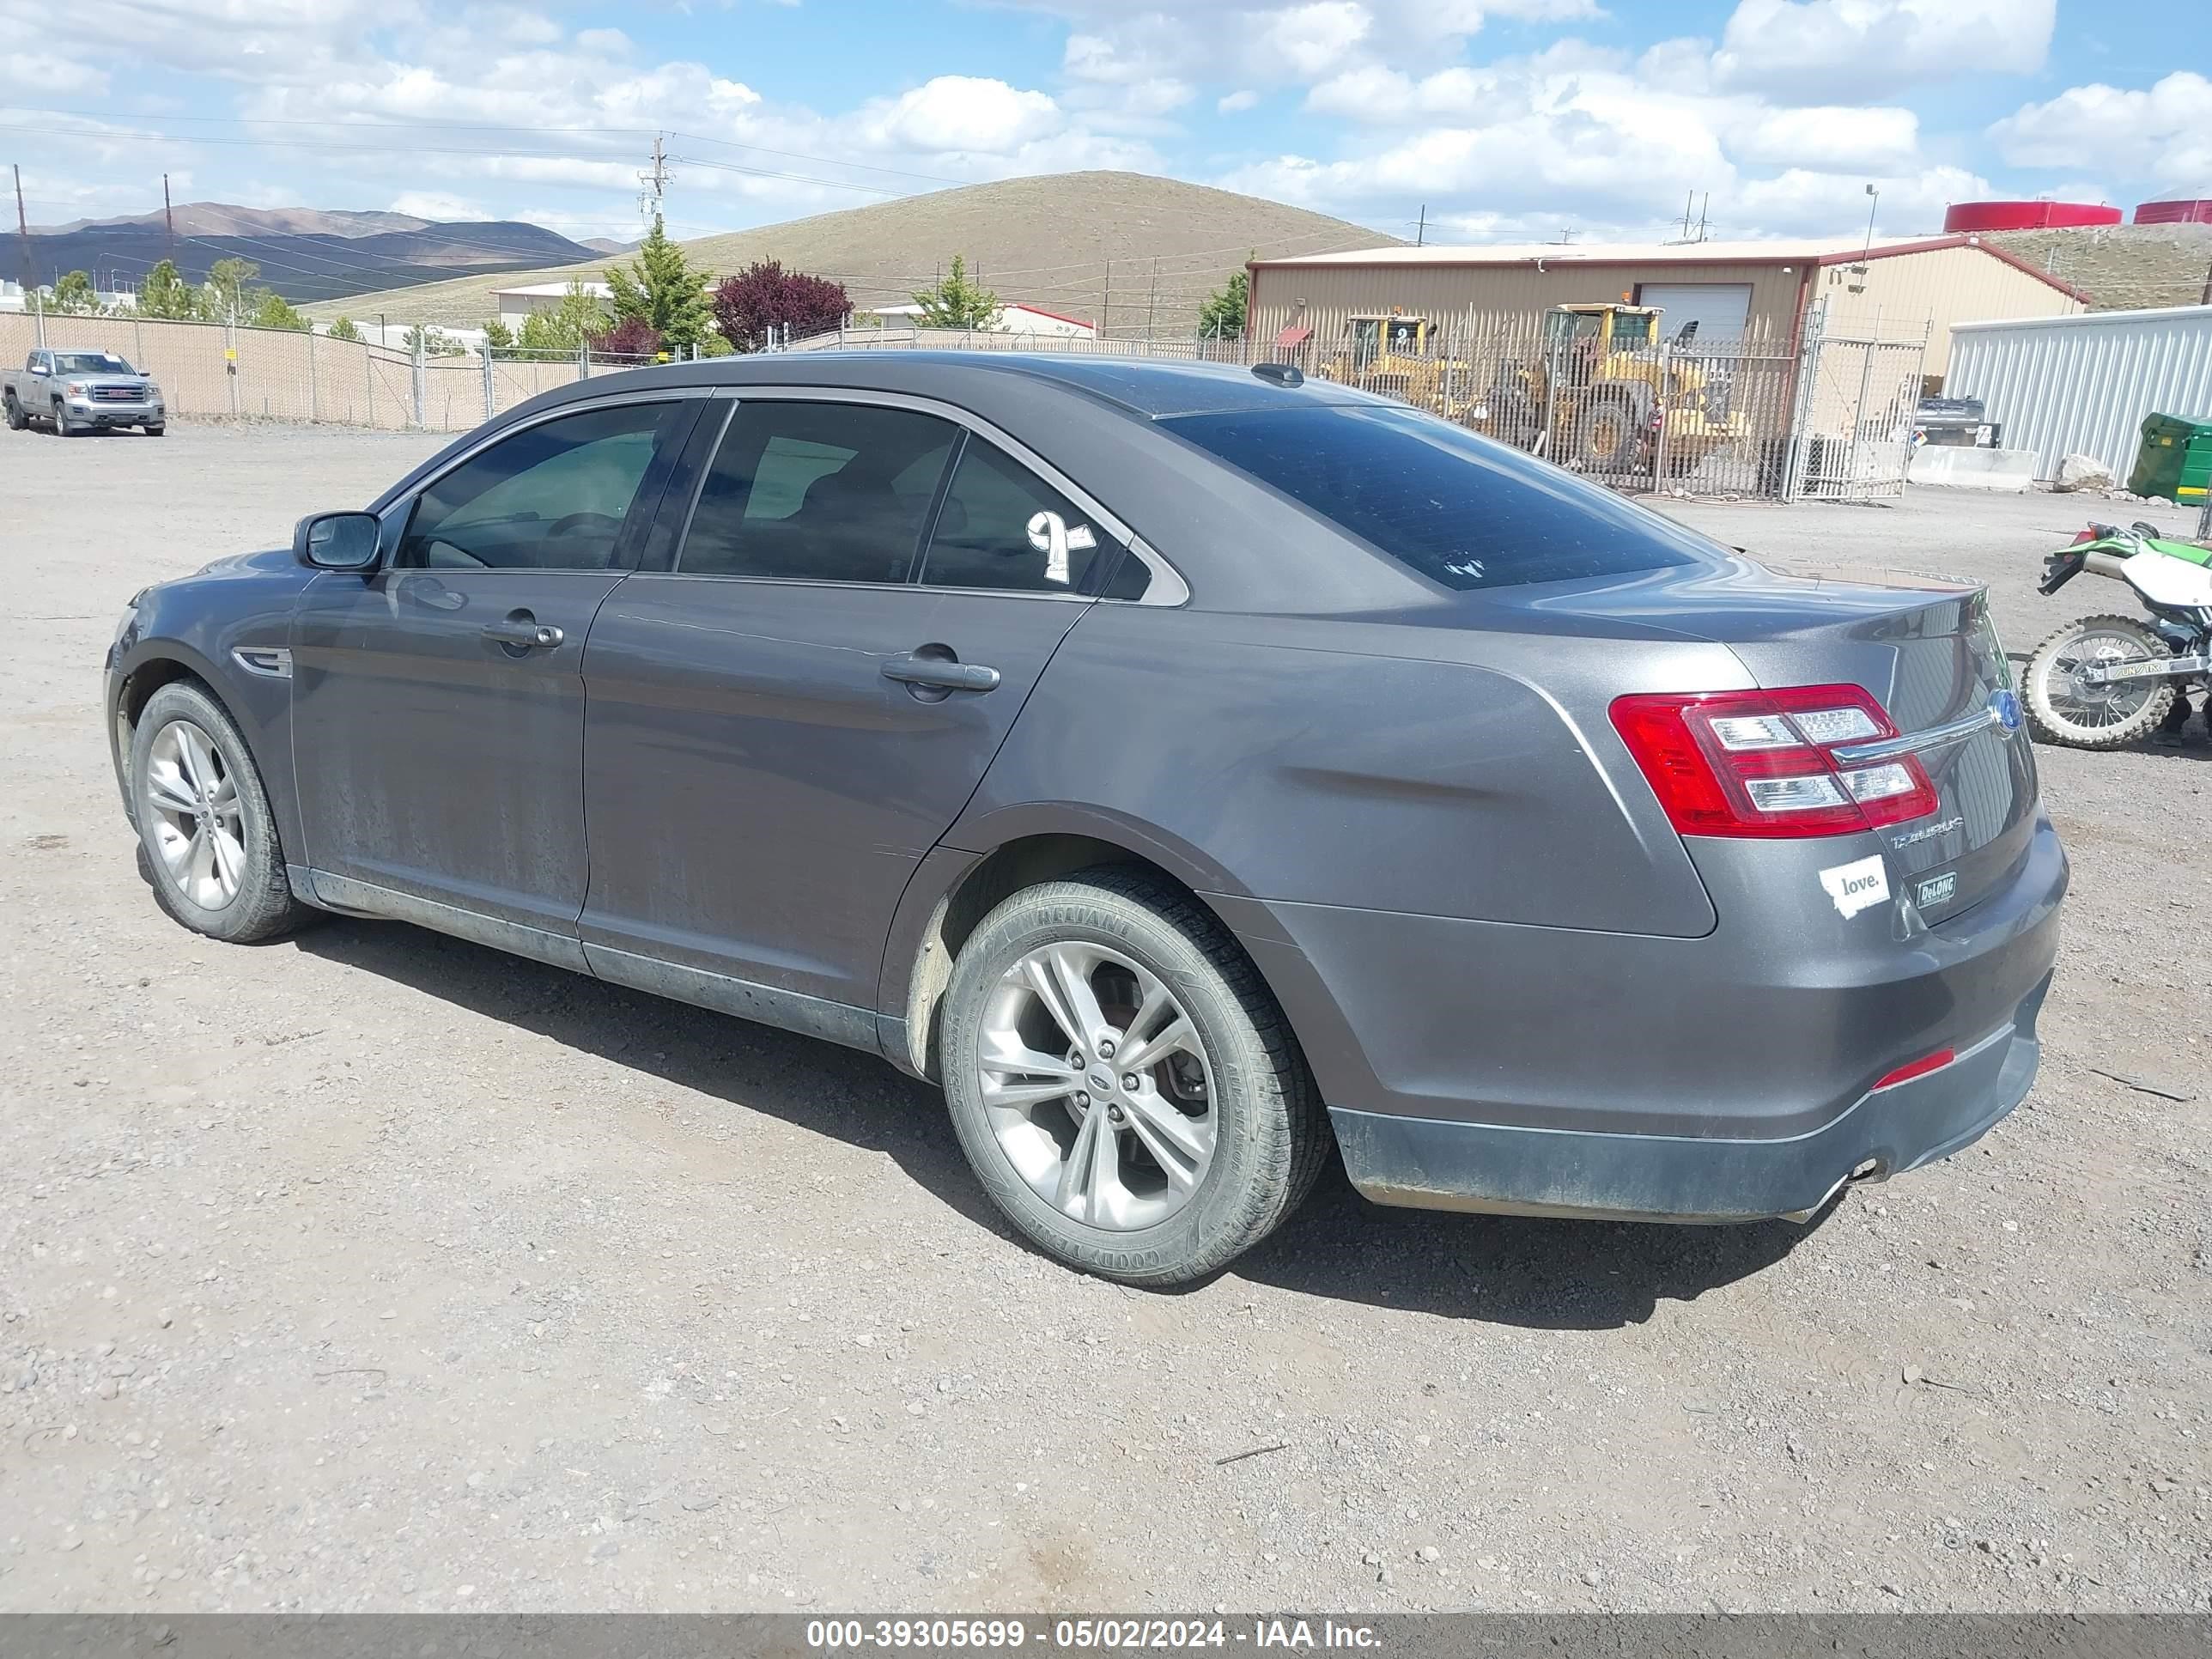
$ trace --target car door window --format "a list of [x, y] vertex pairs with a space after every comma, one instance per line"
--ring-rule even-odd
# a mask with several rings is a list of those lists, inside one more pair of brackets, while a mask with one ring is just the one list
[[987, 441], [969, 437], [932, 533], [921, 580], [932, 586], [1045, 592], [1082, 591], [1090, 567], [1108, 546], [1085, 510]]
[[702, 486], [677, 568], [681, 574], [891, 584], [907, 582], [958, 429], [950, 422], [918, 412], [852, 403], [744, 401], [737, 405]]
[[422, 492], [394, 563], [410, 568], [605, 571], [622, 568], [626, 554], [623, 534], [663, 430], [680, 403], [616, 404], [540, 422], [500, 441], [443, 475]]

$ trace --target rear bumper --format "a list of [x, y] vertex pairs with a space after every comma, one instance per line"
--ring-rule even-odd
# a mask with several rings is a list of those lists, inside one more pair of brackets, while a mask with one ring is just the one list
[[[1893, 907], [1681, 939], [1525, 927], [1331, 907], [1215, 899], [1286, 1010], [1333, 1114], [1352, 1180], [1377, 1201], [1425, 1206], [1717, 1220], [1790, 1214], [1814, 1208], [1856, 1170], [1879, 1177], [1916, 1167], [1970, 1142], [2021, 1101], [2037, 1070], [2035, 1022], [2056, 959], [2068, 863], [2048, 820], [2039, 817], [1999, 887], [1970, 908], [1929, 926]], [[1875, 1085], [1893, 1070], [1946, 1048], [1958, 1057], [1943, 1069], [1885, 1090]], [[1722, 914], [1753, 914], [1750, 890]]]
[[2033, 1085], [2040, 1057], [2034, 1023], [2050, 982], [2047, 976], [2020, 1006], [2014, 1019], [1938, 1073], [1866, 1095], [1825, 1127], [1784, 1139], [1707, 1139], [1508, 1127], [1331, 1109], [1350, 1178], [1365, 1197], [1386, 1205], [1483, 1212], [1677, 1222], [1729, 1222], [1808, 1215], [1852, 1178], [1880, 1180], [1943, 1158], [1976, 1140], [2020, 1103]]

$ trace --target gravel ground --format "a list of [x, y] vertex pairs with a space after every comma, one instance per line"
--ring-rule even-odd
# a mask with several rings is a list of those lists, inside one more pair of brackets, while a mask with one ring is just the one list
[[[1429, 1215], [1370, 1208], [1335, 1177], [1278, 1237], [1213, 1283], [1181, 1295], [1137, 1294], [1047, 1266], [984, 1209], [936, 1095], [860, 1055], [628, 993], [400, 926], [342, 921], [263, 949], [203, 942], [162, 918], [137, 878], [95, 711], [100, 653], [126, 595], [227, 551], [281, 542], [301, 511], [362, 501], [428, 447], [405, 436], [179, 426], [165, 441], [0, 434], [8, 725], [0, 956], [0, 1610], [1455, 1607], [2112, 1609], [2212, 1607], [2212, 1237], [2208, 1237], [2204, 838], [2212, 746], [2041, 759], [2076, 878], [2041, 1084], [1984, 1143], [1940, 1167], [1850, 1194], [1819, 1225], [1689, 1231]], [[2103, 583], [2039, 599], [2036, 556], [2105, 502], [1921, 492], [1898, 508], [1681, 507], [1681, 516], [1755, 551], [1875, 559], [1985, 579], [2015, 649], [2081, 610], [2130, 607]], [[2100, 1067], [2194, 1098], [2140, 1093]]]

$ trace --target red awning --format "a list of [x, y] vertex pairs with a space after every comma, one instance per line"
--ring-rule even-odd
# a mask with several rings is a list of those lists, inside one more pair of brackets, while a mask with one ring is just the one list
[[1303, 344], [1311, 337], [1313, 331], [1310, 326], [1292, 325], [1282, 330], [1276, 337], [1274, 343], [1277, 349], [1294, 348]]

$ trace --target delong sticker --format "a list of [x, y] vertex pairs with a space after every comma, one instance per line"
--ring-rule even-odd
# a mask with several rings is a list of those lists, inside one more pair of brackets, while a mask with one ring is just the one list
[[1822, 870], [1819, 873], [1820, 883], [1832, 898], [1839, 915], [1847, 919], [1866, 908], [1884, 902], [1890, 896], [1886, 866], [1882, 855], [1875, 854], [1850, 863]]

